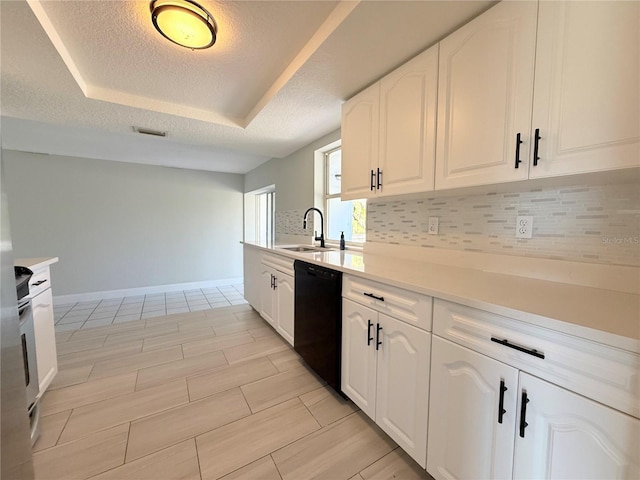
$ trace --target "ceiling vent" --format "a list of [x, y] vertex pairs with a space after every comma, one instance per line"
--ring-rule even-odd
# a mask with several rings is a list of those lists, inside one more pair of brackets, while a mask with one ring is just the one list
[[160, 131], [141, 127], [137, 127], [136, 126], [132, 127], [135, 132], [146, 135], [161, 137], [166, 137], [168, 132], [164, 131]]

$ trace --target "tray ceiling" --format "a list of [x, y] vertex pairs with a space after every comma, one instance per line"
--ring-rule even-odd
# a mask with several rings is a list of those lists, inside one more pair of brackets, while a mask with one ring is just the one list
[[[283, 157], [340, 126], [340, 103], [488, 8], [492, 2], [437, 1], [200, 1], [215, 17], [219, 27], [217, 43], [211, 49], [191, 51], [168, 42], [152, 28], [148, 1], [20, 0], [0, 2], [2, 35], [2, 127], [4, 148], [218, 171], [244, 173], [272, 157]], [[168, 132], [167, 138], [148, 138], [133, 132], [133, 125]]]

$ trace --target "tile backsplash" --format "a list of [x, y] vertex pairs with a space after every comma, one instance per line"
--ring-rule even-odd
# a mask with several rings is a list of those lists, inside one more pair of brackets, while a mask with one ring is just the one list
[[293, 210], [276, 211], [275, 218], [275, 223], [276, 237], [296, 235], [311, 237], [314, 231], [314, 215], [309, 215], [307, 223], [307, 230], [303, 229], [303, 216], [306, 210], [307, 209], [297, 209]]
[[[432, 197], [426, 195], [422, 198], [407, 200], [369, 202], [367, 206], [367, 241], [395, 244], [486, 252], [594, 263], [640, 266], [640, 184], [627, 184], [536, 189], [514, 193], [491, 193], [479, 195]], [[533, 215], [533, 239], [515, 239], [516, 215]], [[429, 216], [439, 217], [439, 235], [426, 234]]]

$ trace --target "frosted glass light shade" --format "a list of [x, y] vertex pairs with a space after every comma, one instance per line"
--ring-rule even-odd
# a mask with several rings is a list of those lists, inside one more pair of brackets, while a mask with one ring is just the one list
[[203, 49], [211, 47], [216, 42], [217, 28], [215, 21], [208, 11], [196, 3], [189, 0], [153, 0], [150, 5], [152, 21], [156, 29], [166, 38], [174, 43], [190, 49]]

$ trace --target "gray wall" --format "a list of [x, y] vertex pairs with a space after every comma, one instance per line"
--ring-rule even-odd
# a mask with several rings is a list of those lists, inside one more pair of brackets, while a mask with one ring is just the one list
[[340, 139], [340, 128], [306, 146], [286, 157], [281, 159], [272, 159], [246, 174], [244, 182], [244, 192], [250, 192], [274, 184], [276, 185], [276, 212], [283, 211], [301, 209], [314, 205], [314, 152], [330, 143]]
[[242, 251], [239, 242], [242, 238], [243, 175], [226, 174], [69, 157], [51, 156], [4, 150], [3, 155], [15, 257], [59, 256], [60, 262], [51, 267], [54, 295], [60, 295], [226, 279], [242, 276]]

